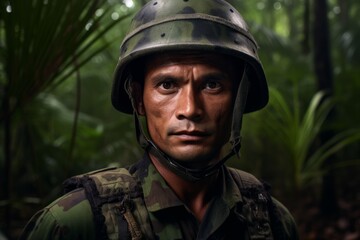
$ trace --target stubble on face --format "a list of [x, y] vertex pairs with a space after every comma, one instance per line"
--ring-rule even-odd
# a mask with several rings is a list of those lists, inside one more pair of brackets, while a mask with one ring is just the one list
[[167, 54], [155, 57], [148, 61], [146, 66], [142, 104], [139, 110], [146, 116], [148, 130], [152, 140], [161, 150], [172, 158], [190, 167], [205, 167], [219, 159], [222, 146], [229, 140], [234, 95], [233, 84], [236, 74], [231, 60], [222, 56], [218, 56], [207, 54], [195, 55], [171, 55]]

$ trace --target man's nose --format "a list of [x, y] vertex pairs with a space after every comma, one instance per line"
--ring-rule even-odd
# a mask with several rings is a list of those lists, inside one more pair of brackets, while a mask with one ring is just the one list
[[201, 119], [203, 115], [203, 105], [201, 97], [201, 94], [196, 91], [195, 90], [193, 86], [189, 86], [187, 87], [182, 89], [182, 90], [179, 94], [176, 115], [178, 119], [186, 119], [194, 121], [197, 121]]

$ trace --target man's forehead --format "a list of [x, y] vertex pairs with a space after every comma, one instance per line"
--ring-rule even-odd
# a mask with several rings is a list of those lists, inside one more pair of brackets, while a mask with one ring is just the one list
[[145, 64], [147, 67], [147, 69], [155, 67], [167, 66], [171, 65], [180, 64], [184, 65], [201, 64], [211, 65], [217, 68], [227, 70], [234, 67], [234, 66], [239, 64], [239, 61], [232, 57], [220, 54], [210, 53], [209, 52], [191, 51], [180, 52], [164, 52], [152, 55], [146, 59]]

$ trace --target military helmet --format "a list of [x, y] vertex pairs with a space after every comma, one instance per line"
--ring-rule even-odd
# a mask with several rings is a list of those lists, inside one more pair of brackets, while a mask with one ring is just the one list
[[[121, 45], [119, 62], [116, 69], [112, 92], [112, 103], [115, 108], [121, 112], [128, 113], [133, 113], [133, 109], [130, 98], [124, 85], [130, 73], [129, 68], [131, 64], [145, 56], [159, 52], [170, 51], [203, 51], [228, 55], [238, 58], [246, 62], [248, 66], [247, 77], [250, 82], [249, 90], [244, 112], [251, 112], [262, 108], [268, 103], [268, 89], [264, 72], [257, 53], [258, 46], [249, 31], [247, 25], [242, 17], [236, 9], [224, 0], [152, 0], [145, 5], [135, 16], [132, 21], [129, 31]], [[141, 66], [132, 66], [132, 71], [145, 67]]]

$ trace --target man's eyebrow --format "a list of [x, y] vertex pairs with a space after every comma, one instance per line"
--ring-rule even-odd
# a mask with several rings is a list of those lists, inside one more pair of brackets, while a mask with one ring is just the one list
[[[170, 72], [168, 73], [160, 73], [162, 72], [155, 74], [150, 78], [153, 83], [157, 83], [162, 82], [166, 80], [176, 81], [180, 81], [184, 78], [183, 77], [182, 75], [179, 75], [179, 76]], [[230, 79], [230, 77], [228, 73], [222, 72], [208, 72], [210, 73], [205, 73], [200, 75], [199, 78], [201, 81], [214, 79], [219, 80]]]
[[226, 79], [230, 79], [230, 78], [229, 74], [222, 72], [209, 72], [211, 73], [206, 73], [200, 76], [200, 79], [206, 80], [209, 79], [215, 79], [219, 80]]
[[165, 80], [180, 81], [182, 77], [174, 75], [175, 74], [167, 73], [160, 73], [156, 74], [150, 78], [152, 82], [157, 83], [165, 81]]

